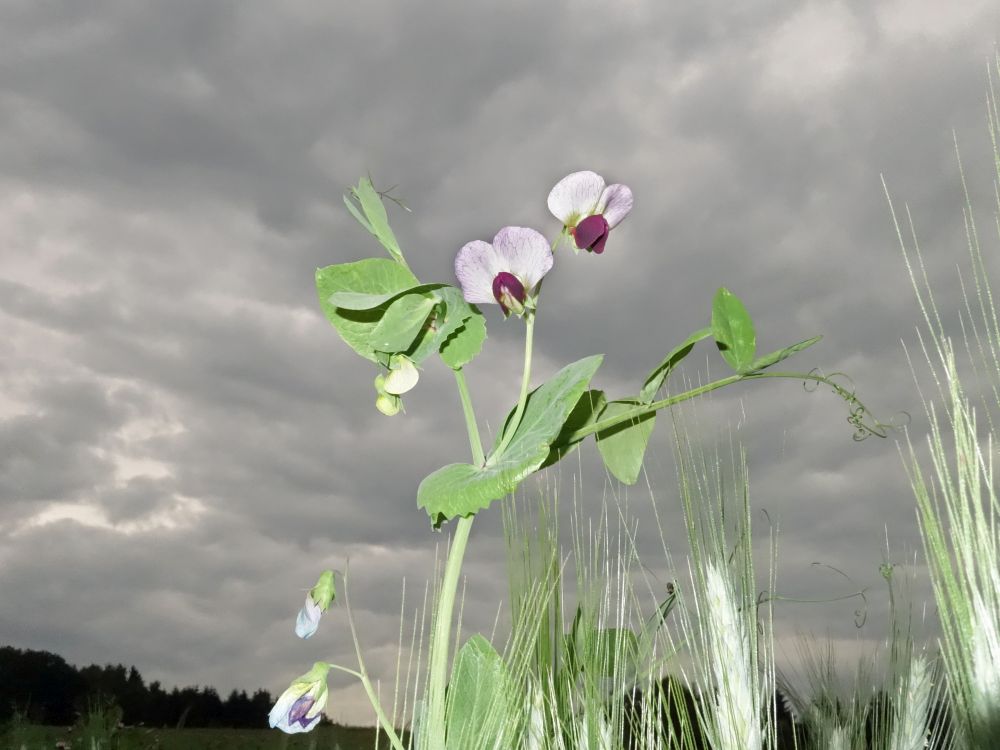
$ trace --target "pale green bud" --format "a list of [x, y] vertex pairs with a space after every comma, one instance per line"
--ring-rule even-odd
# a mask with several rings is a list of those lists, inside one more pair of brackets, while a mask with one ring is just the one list
[[394, 416], [401, 410], [401, 399], [395, 395], [386, 393], [382, 393], [377, 398], [375, 404], [377, 409], [383, 414], [387, 416]]

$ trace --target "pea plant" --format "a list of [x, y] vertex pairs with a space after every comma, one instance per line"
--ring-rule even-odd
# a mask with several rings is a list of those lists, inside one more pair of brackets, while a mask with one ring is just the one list
[[[461, 704], [447, 699], [456, 596], [474, 517], [514, 492], [530, 475], [558, 462], [591, 436], [609, 473], [626, 485], [636, 482], [660, 410], [739, 382], [775, 378], [796, 380], [814, 388], [825, 384], [846, 401], [855, 439], [884, 434], [886, 426], [874, 419], [852, 391], [816, 369], [805, 372], [777, 370], [775, 366], [819, 341], [819, 335], [759, 356], [753, 322], [741, 300], [727, 288], [719, 288], [712, 301], [708, 325], [683, 338], [644, 378], [638, 392], [612, 398], [592, 384], [604, 357], [593, 354], [566, 365], [548, 380], [532, 389], [533, 337], [544, 280], [561, 263], [570, 263], [583, 251], [613, 262], [617, 249], [611, 234], [633, 209], [633, 193], [625, 184], [608, 184], [595, 172], [580, 170], [562, 179], [552, 188], [546, 204], [559, 223], [551, 244], [537, 229], [505, 225], [489, 242], [473, 239], [458, 250], [453, 267], [458, 284], [421, 282], [413, 273], [388, 221], [384, 199], [396, 201], [364, 178], [344, 196], [347, 209], [390, 255], [328, 266], [315, 272], [321, 310], [346, 344], [375, 367], [375, 408], [388, 417], [397, 416], [418, 385], [422, 368], [436, 355], [453, 374], [468, 432], [472, 461], [451, 463], [427, 475], [416, 489], [416, 501], [434, 529], [452, 528], [449, 549], [434, 605], [425, 688], [415, 741], [422, 748], [451, 748], [459, 730], [469, 732]], [[485, 451], [464, 372], [484, 348], [488, 320], [479, 306], [497, 305], [502, 319], [524, 324], [524, 359], [518, 400], [510, 409], [491, 450]], [[362, 682], [384, 732], [396, 750], [407, 747], [380, 704], [364, 664], [356, 632], [350, 623], [359, 661], [356, 669], [320, 661], [290, 685], [270, 712], [270, 725], [292, 734], [315, 728], [328, 697], [327, 678], [331, 668], [351, 674]], [[712, 342], [732, 373], [681, 393], [670, 393], [667, 380], [701, 341]], [[325, 570], [307, 596], [294, 628], [299, 637], [310, 637], [335, 598], [334, 573]], [[502, 658], [482, 636], [474, 636], [457, 655], [452, 681], [461, 676], [464, 651], [472, 648], [478, 661], [502, 668]]]

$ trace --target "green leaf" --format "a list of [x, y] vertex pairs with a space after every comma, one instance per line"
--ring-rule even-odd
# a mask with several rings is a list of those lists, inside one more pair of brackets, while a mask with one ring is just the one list
[[[603, 391], [595, 389], [591, 389], [584, 392], [567, 418], [557, 437], [553, 440], [548, 457], [539, 469], [545, 468], [557, 462], [573, 451], [585, 438], [570, 439], [571, 434], [596, 422], [606, 405], [606, 397]], [[512, 416], [512, 411], [508, 416], [504, 430]]]
[[365, 177], [359, 181], [358, 187], [351, 188], [352, 195], [359, 203], [367, 221], [367, 228], [380, 242], [398, 263], [405, 263], [402, 252], [388, 222], [386, 211], [380, 195], [378, 194], [369, 178]]
[[611, 677], [617, 674], [629, 674], [634, 670], [638, 649], [638, 640], [634, 632], [628, 629], [620, 628], [597, 629], [593, 636], [593, 652], [591, 658], [595, 671], [603, 677]]
[[750, 317], [741, 301], [726, 288], [722, 286], [717, 292], [713, 301], [711, 328], [718, 347], [723, 357], [732, 368], [738, 372], [745, 371], [753, 361], [756, 346], [754, 326]]
[[690, 335], [683, 343], [671, 350], [668, 354], [651, 372], [647, 378], [640, 392], [639, 401], [647, 405], [653, 401], [657, 393], [678, 363], [686, 357], [697, 342], [712, 336], [712, 328], [704, 328]]
[[759, 371], [778, 363], [794, 354], [811, 346], [821, 340], [822, 336], [816, 336], [785, 348], [771, 353], [755, 360], [748, 366], [748, 371]]
[[415, 341], [436, 302], [435, 298], [429, 294], [408, 294], [398, 298], [389, 305], [381, 319], [370, 334], [370, 344], [375, 350], [394, 353], [406, 351]]
[[355, 204], [352, 199], [345, 194], [343, 198], [345, 205], [354, 218], [360, 223], [362, 227], [372, 234], [375, 235], [374, 229]]
[[595, 355], [567, 365], [542, 386], [529, 395], [521, 420], [509, 444], [501, 455], [492, 454], [482, 468], [468, 464], [451, 464], [436, 471], [423, 480], [418, 489], [418, 506], [427, 510], [435, 526], [454, 517], [471, 515], [513, 492], [521, 481], [541, 466], [548, 457], [550, 445], [559, 433], [603, 359], [603, 355]]
[[402, 291], [382, 294], [371, 294], [351, 292], [338, 292], [332, 295], [329, 301], [333, 306], [351, 310], [366, 310], [376, 308], [393, 299], [405, 294], [417, 293], [435, 290], [447, 286], [440, 283], [419, 284], [419, 285]]
[[479, 354], [487, 335], [484, 315], [477, 312], [463, 322], [461, 326], [451, 333], [441, 346], [440, 353], [442, 359], [448, 367], [454, 370], [460, 369], [467, 364]]
[[518, 723], [510, 720], [520, 708], [520, 701], [515, 697], [514, 683], [500, 655], [482, 635], [476, 634], [465, 643], [456, 657], [448, 692], [446, 749], [451, 750], [479, 750], [483, 748], [510, 748], [517, 744], [512, 733], [519, 728]]
[[376, 362], [380, 361], [369, 341], [370, 336], [385, 311], [385, 305], [367, 310], [350, 310], [337, 307], [328, 300], [337, 292], [350, 292], [364, 294], [398, 294], [418, 285], [418, 280], [407, 268], [391, 260], [379, 258], [373, 258], [355, 262], [329, 266], [316, 270], [316, 284], [321, 307], [325, 315], [347, 344], [362, 356]]
[[414, 362], [419, 363], [432, 353], [437, 353], [451, 335], [457, 331], [467, 320], [481, 313], [463, 299], [461, 291], [454, 287], [443, 285], [436, 285], [440, 287], [433, 292], [439, 301], [432, 311], [413, 346], [406, 353]]
[[635, 669], [639, 650], [638, 638], [632, 630], [625, 628], [598, 628], [592, 623], [590, 613], [586, 616], [579, 605], [570, 630], [566, 637], [566, 642], [572, 667], [575, 671], [584, 673], [593, 678], [627, 675]]
[[[641, 470], [646, 449], [655, 425], [655, 412], [650, 413], [607, 429], [596, 434], [597, 446], [608, 470], [620, 481], [628, 485], [635, 484]], [[604, 419], [613, 418], [633, 409], [640, 403], [635, 399], [609, 402], [599, 418]]]

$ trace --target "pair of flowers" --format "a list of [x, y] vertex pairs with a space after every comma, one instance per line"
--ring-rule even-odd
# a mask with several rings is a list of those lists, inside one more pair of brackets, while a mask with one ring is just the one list
[[[317, 662], [310, 671], [298, 677], [280, 697], [269, 714], [269, 723], [272, 728], [278, 728], [287, 733], [307, 732], [312, 729], [319, 720], [328, 697], [327, 676], [331, 665], [324, 662]], [[317, 631], [322, 615], [328, 610], [335, 598], [334, 570], [324, 570], [315, 585], [306, 595], [305, 602], [297, 616], [295, 632], [300, 638], [308, 639]]]
[[[533, 229], [521, 227], [505, 227], [497, 233], [492, 244], [477, 240], [463, 246], [456, 257], [455, 270], [466, 302], [480, 304], [500, 304], [505, 316], [512, 313], [520, 315], [533, 306], [539, 283], [553, 265], [552, 250], [543, 235]], [[553, 215], [563, 223], [565, 232], [573, 237], [577, 248], [600, 254], [604, 251], [609, 233], [631, 211], [633, 200], [631, 190], [623, 184], [606, 185], [601, 176], [589, 171], [580, 171], [569, 175], [558, 182], [549, 194], [547, 204]]]

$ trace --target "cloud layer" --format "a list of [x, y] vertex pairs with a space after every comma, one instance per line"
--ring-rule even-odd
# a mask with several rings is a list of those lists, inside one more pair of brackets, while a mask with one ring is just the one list
[[[909, 410], [918, 437], [926, 424], [899, 339], [913, 343], [917, 315], [879, 179], [910, 204], [942, 309], [957, 309], [953, 267], [963, 253], [962, 194], [951, 132], [962, 146], [969, 189], [988, 208], [993, 175], [984, 126], [984, 71], [1000, 22], [992, 3], [809, 3], [781, 9], [771, 3], [556, 3], [264, 3], [89, 3], [87, 8], [23, 1], [0, 8], [0, 545], [0, 632], [11, 645], [54, 650], [76, 663], [123, 661], [166, 683], [280, 688], [318, 657], [352, 661], [342, 611], [305, 645], [291, 635], [295, 611], [320, 568], [351, 563], [352, 603], [377, 677], [392, 678], [401, 580], [407, 578], [407, 612], [420, 604], [439, 543], [413, 499], [422, 476], [468, 454], [457, 399], [445, 368], [429, 365], [403, 416], [388, 420], [373, 410], [372, 369], [346, 349], [320, 315], [312, 283], [314, 268], [380, 252], [340, 205], [342, 189], [369, 170], [380, 187], [395, 184], [414, 213], [390, 210], [396, 231], [419, 277], [449, 281], [456, 249], [509, 223], [557, 231], [545, 207], [546, 192], [566, 172], [589, 168], [632, 187], [637, 205], [603, 256], [563, 257], [546, 283], [538, 334], [538, 379], [572, 359], [604, 351], [600, 385], [623, 394], [671, 347], [707, 322], [711, 295], [723, 283], [744, 298], [766, 350], [822, 333], [825, 340], [794, 364], [848, 372], [863, 399], [881, 417]], [[843, 402], [784, 381], [722, 391], [697, 412], [708, 437], [731, 426], [748, 445], [754, 505], [781, 519], [779, 582], [787, 596], [818, 598], [877, 583], [886, 530], [899, 561], [919, 548], [912, 499], [893, 440], [853, 443]], [[480, 417], [495, 426], [517, 395], [519, 324], [493, 318], [486, 353], [468, 370]], [[468, 566], [467, 628], [489, 631], [505, 589], [499, 512], [478, 520]], [[855, 602], [779, 607], [780, 634], [815, 628], [852, 643]], [[648, 467], [656, 501], [678, 550], [683, 549], [667, 419], [663, 419]], [[587, 509], [616, 494], [589, 446], [582, 455]], [[330, 713], [341, 720], [369, 721], [359, 690], [339, 681]], [[654, 536], [642, 535], [650, 566], [668, 576]], [[648, 490], [630, 489], [630, 507], [649, 519]], [[856, 585], [812, 565], [815, 560], [843, 569]], [[857, 648], [882, 637], [875, 618]], [[560, 474], [571, 487], [576, 460]]]

